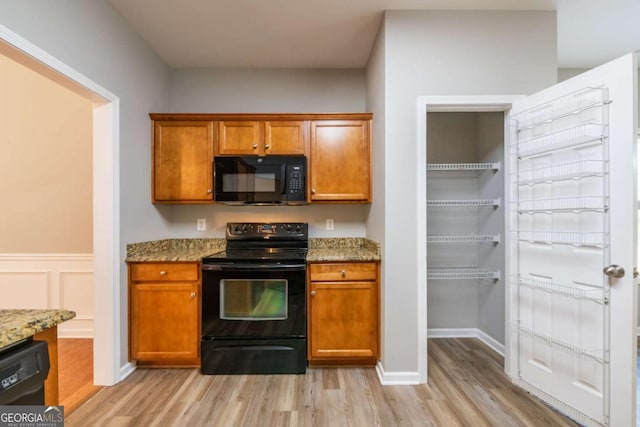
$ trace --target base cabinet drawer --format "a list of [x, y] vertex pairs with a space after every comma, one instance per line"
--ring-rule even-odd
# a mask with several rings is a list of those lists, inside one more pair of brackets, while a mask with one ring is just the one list
[[[353, 365], [372, 366], [376, 364], [379, 356], [379, 304], [378, 263], [354, 263], [316, 264], [309, 264], [308, 309], [308, 357], [310, 366], [343, 365]], [[359, 279], [346, 280], [351, 276]]]

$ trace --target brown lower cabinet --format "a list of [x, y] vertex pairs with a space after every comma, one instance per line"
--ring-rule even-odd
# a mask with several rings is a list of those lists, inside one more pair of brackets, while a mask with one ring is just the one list
[[308, 271], [308, 357], [310, 366], [347, 365], [374, 366], [377, 362], [379, 355], [379, 301], [378, 278], [379, 265], [374, 261], [353, 263], [310, 263]]
[[200, 366], [199, 348], [200, 340], [200, 305], [201, 271], [199, 263], [163, 263], [146, 262], [129, 264], [129, 349], [130, 359], [137, 361], [138, 365], [177, 366]]

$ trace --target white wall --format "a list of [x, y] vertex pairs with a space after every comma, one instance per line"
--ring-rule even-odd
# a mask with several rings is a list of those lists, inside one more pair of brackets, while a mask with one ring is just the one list
[[[415, 230], [420, 220], [414, 190], [419, 174], [416, 161], [417, 153], [416, 96], [441, 95], [494, 95], [527, 94], [555, 83], [557, 78], [555, 12], [511, 12], [389, 11], [385, 14], [384, 37], [376, 42], [384, 44], [385, 142], [384, 154], [374, 149], [375, 162], [384, 161], [385, 187], [389, 190], [384, 193], [385, 204], [372, 206], [371, 219], [384, 217], [383, 260], [383, 300], [385, 315], [383, 322], [383, 364], [386, 372], [415, 372], [418, 368], [418, 324], [423, 313], [419, 313], [416, 302], [419, 283], [425, 279], [417, 277], [419, 259], [414, 255], [419, 240]], [[381, 190], [379, 186], [373, 190], [375, 199]], [[379, 71], [380, 64], [371, 64]]]
[[[380, 243], [384, 248], [385, 240], [385, 167], [384, 156], [386, 143], [385, 136], [386, 110], [386, 84], [385, 23], [383, 19], [367, 65], [366, 76], [367, 95], [366, 104], [367, 111], [373, 112], [372, 131], [372, 185], [373, 201], [368, 210], [368, 215], [366, 219], [366, 233], [368, 237]], [[384, 324], [387, 314], [385, 305], [381, 303], [381, 324]], [[380, 293], [384, 302], [384, 294], [393, 290], [386, 288], [382, 281]], [[385, 343], [385, 328], [381, 328], [381, 342]], [[381, 262], [381, 277], [384, 277], [385, 263]], [[381, 358], [385, 359], [385, 347], [381, 346]]]
[[[164, 111], [168, 105], [168, 69], [137, 35], [133, 33], [124, 20], [103, 0], [81, 2], [73, 1], [50, 1], [24, 0], [20, 1], [2, 0], [0, 4], [0, 24], [21, 36], [101, 86], [120, 97], [120, 171], [114, 171], [120, 178], [120, 260], [124, 260], [127, 243], [162, 238], [169, 235], [169, 227], [150, 203], [150, 128], [148, 115], [149, 111]], [[121, 365], [127, 364], [127, 328], [126, 267], [123, 261], [120, 268], [120, 321], [119, 341], [121, 352]]]
[[216, 113], [289, 113], [342, 112], [365, 112], [365, 72], [361, 69], [178, 69], [172, 71], [171, 75], [169, 108], [171, 112]]
[[[333, 70], [329, 69], [177, 69], [171, 73], [169, 108], [171, 112], [213, 113], [228, 112], [250, 113], [254, 112], [267, 113], [365, 112], [365, 74], [363, 69]], [[310, 223], [310, 237], [345, 237], [349, 236], [364, 237], [367, 205], [340, 205], [310, 205], [302, 207], [237, 207], [220, 205], [176, 206], [161, 205], [155, 206], [167, 223], [173, 236], [180, 237], [223, 237], [226, 221], [268, 221], [277, 222], [296, 221]], [[208, 230], [203, 232], [196, 231], [196, 218], [206, 218]], [[326, 230], [325, 219], [335, 219], [335, 231]]]

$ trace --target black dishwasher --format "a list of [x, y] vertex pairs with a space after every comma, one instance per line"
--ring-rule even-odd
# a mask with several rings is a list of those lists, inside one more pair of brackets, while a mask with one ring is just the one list
[[47, 342], [43, 341], [33, 341], [29, 339], [0, 351], [0, 405], [44, 405], [44, 382], [48, 375], [50, 367]]

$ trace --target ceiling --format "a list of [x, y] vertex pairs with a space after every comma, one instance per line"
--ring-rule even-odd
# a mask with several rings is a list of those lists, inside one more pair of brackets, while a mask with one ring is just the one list
[[634, 50], [640, 50], [640, 0], [281, 0], [107, 0], [114, 7], [169, 66], [176, 68], [218, 67], [225, 68], [362, 68], [366, 65], [384, 10], [558, 10], [558, 64], [560, 68], [590, 68]]

